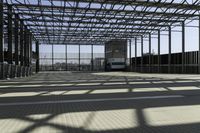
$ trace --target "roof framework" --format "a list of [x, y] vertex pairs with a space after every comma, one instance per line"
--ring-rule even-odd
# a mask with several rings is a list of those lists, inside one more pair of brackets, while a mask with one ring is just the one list
[[173, 26], [180, 25], [186, 20], [193, 20], [199, 17], [200, 4], [200, 0], [122, 0], [124, 1], [118, 0], [33, 0], [5, 0], [4, 3], [5, 20], [7, 18], [6, 13], [7, 8], [6, 8], [8, 4], [11, 5], [15, 13], [19, 15], [20, 20], [24, 23], [31, 32], [37, 41], [38, 40], [41, 44], [71, 44], [75, 43], [92, 44], [102, 44], [111, 39], [129, 39], [134, 38], [140, 36], [145, 36], [158, 30], [164, 29]]

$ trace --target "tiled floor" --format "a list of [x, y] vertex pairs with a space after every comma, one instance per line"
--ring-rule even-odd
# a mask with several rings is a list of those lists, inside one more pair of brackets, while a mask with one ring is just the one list
[[10, 80], [8, 81], [0, 81], [0, 132], [3, 133], [87, 133], [200, 133], [200, 75], [150, 74], [129, 73], [123, 72], [91, 73], [63, 72], [44, 72], [30, 77]]

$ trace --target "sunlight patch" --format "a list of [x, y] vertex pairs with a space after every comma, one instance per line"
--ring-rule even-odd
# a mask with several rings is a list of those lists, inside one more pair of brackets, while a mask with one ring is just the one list
[[32, 114], [25, 117], [32, 119], [33, 120], [41, 120], [46, 118], [52, 114]]
[[159, 87], [161, 88], [136, 88], [132, 89], [132, 92], [146, 92], [159, 91], [166, 91], [166, 89]]
[[113, 130], [121, 129], [125, 129], [134, 128], [138, 126], [138, 123], [136, 119], [136, 111], [132, 109], [121, 109], [117, 110], [100, 111], [90, 112], [85, 112], [67, 113], [61, 114], [57, 116], [48, 122], [50, 123], [54, 122], [60, 125], [64, 125], [68, 127], [75, 128], [81, 128], [85, 130], [94, 131]]
[[20, 119], [16, 118], [17, 119], [13, 118], [3, 118], [5, 119], [0, 119], [0, 125], [1, 133], [19, 133], [25, 129], [33, 125], [34, 123], [35, 122], [29, 121], [28, 121], [18, 118]]
[[90, 93], [91, 94], [95, 94], [108, 93], [123, 93], [128, 92], [128, 89], [100, 89], [102, 90], [98, 89], [100, 90], [95, 90]]
[[81, 83], [76, 85], [77, 86], [83, 86], [96, 85], [100, 85], [102, 83]]
[[108, 83], [104, 83], [104, 85], [116, 85], [127, 84], [124, 82], [106, 82]]
[[150, 82], [129, 82], [129, 84], [150, 84]]
[[200, 121], [200, 105], [191, 105], [189, 106], [185, 106], [167, 107], [162, 107], [150, 108], [144, 109], [144, 113], [146, 120], [148, 124], [148, 125], [155, 126], [160, 126], [177, 125], [184, 124], [199, 123]]
[[171, 90], [199, 90], [200, 88], [195, 86], [183, 86], [179, 87], [167, 87]]
[[7, 93], [0, 95], [0, 97], [15, 97], [28, 96], [35, 96], [39, 94], [38, 92], [13, 92], [11, 93]]
[[72, 90], [70, 91], [69, 91], [65, 93], [64, 94], [64, 95], [71, 94], [84, 94], [88, 92], [89, 91], [91, 90]]

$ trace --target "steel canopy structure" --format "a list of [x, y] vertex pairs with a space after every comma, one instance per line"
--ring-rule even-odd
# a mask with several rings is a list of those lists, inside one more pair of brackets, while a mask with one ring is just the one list
[[[161, 61], [160, 57], [161, 31], [167, 31], [169, 52], [168, 55], [168, 72], [171, 73], [171, 49], [172, 45], [171, 40], [172, 37], [171, 32], [181, 32], [182, 36], [182, 47], [181, 68], [183, 73], [185, 69], [185, 30], [186, 24], [194, 20], [199, 20], [200, 0], [122, 0], [45, 0], [0, 0], [0, 49], [0, 60], [2, 64], [4, 61], [4, 45], [7, 44], [8, 48], [6, 52], [7, 63], [12, 65], [14, 60], [15, 65], [25, 66], [29, 68], [31, 67], [32, 53], [32, 44], [34, 39], [36, 46], [36, 50], [35, 54], [36, 62], [36, 71], [39, 72], [39, 44], [56, 45], [79, 45], [79, 67], [80, 65], [80, 45], [105, 45], [105, 42], [114, 39], [125, 39], [130, 41], [130, 54], [131, 52], [131, 40], [135, 40], [135, 59], [137, 56], [137, 43], [141, 42], [141, 66], [143, 66], [143, 42], [146, 37], [148, 39], [149, 47], [148, 56], [149, 54], [148, 63], [149, 69], [151, 69], [152, 62], [151, 57], [151, 39], [156, 36], [158, 43], [158, 52], [157, 63], [160, 70], [160, 65]], [[200, 58], [198, 58], [198, 68], [200, 73]], [[181, 27], [181, 30], [173, 30], [176, 26]], [[199, 46], [198, 56], [200, 57], [200, 48]], [[137, 65], [137, 61], [136, 59], [133, 65]], [[14, 45], [15, 52], [13, 53], [13, 41]], [[132, 66], [132, 61], [130, 58], [130, 63]], [[198, 25], [199, 31], [200, 33], [200, 29]]]
[[[19, 15], [20, 20], [24, 23], [34, 36], [40, 43], [51, 44], [80, 43], [78, 42], [87, 43], [97, 43], [101, 44], [112, 39], [130, 39], [139, 36], [144, 36], [154, 32], [160, 29], [167, 28], [174, 25], [181, 25], [185, 20], [190, 19], [190, 20], [199, 18], [200, 1], [198, 0], [191, 2], [186, 1], [188, 0], [122, 0], [124, 1], [116, 0], [38, 0], [34, 1], [30, 0], [9, 0], [4, 3], [5, 9], [7, 5], [11, 5], [14, 12]], [[7, 10], [4, 10], [5, 15]]]

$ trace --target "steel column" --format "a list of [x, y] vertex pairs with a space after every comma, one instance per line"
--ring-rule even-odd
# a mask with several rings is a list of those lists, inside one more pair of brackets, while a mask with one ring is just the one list
[[29, 69], [28, 72], [29, 70], [29, 75], [32, 75], [32, 34], [33, 33], [29, 32], [30, 36], [29, 37]]
[[24, 66], [24, 30], [23, 23], [24, 22], [20, 21], [20, 65], [23, 66]]
[[143, 72], [143, 36], [141, 36], [141, 72]]
[[161, 67], [160, 69], [161, 65], [160, 52], [160, 30], [158, 30], [158, 61], [157, 59], [158, 65], [158, 74], [161, 70]]
[[9, 64], [13, 64], [12, 60], [13, 61], [12, 57], [13, 59], [12, 50], [12, 39], [13, 41], [12, 36], [13, 32], [11, 31], [13, 31], [12, 27], [13, 29], [12, 24], [12, 6], [10, 5], [8, 5], [8, 58], [7, 59]]
[[15, 65], [19, 65], [19, 17], [16, 13], [15, 15], [15, 31], [14, 35], [15, 39]]
[[129, 61], [130, 65], [129, 63], [130, 71], [132, 71], [132, 61], [131, 57], [132, 53], [131, 55], [132, 52], [131, 47], [132, 49], [131, 44], [131, 38], [129, 41]]
[[168, 60], [168, 73], [171, 73], [171, 26], [167, 27], [169, 28], [169, 35], [168, 40], [169, 38], [168, 42], [169, 40], [168, 44], [169, 42], [169, 47]]
[[27, 28], [27, 32], [25, 33], [27, 33], [26, 40], [26, 64], [29, 68], [30, 63], [29, 62], [29, 57], [30, 51], [29, 47], [30, 43], [30, 34]]
[[36, 41], [36, 73], [40, 72], [39, 71], [39, 43], [40, 42]]
[[91, 46], [91, 69], [93, 72], [94, 68], [94, 63], [93, 60], [94, 62], [93, 51], [93, 43]]
[[106, 44], [104, 42], [104, 71], [107, 71], [107, 59], [106, 56], [107, 58], [106, 50], [107, 52], [106, 48]]
[[3, 15], [3, 0], [0, 0], [0, 60], [1, 70], [0, 79], [3, 79], [4, 77], [4, 65], [3, 67], [4, 59], [4, 50], [3, 49], [4, 45], [4, 41], [3, 37], [4, 39], [3, 33], [4, 35], [3, 28], [3, 22], [4, 24]]
[[65, 59], [66, 65], [66, 72], [68, 70], [67, 59], [68, 59], [67, 56], [67, 43], [65, 46], [65, 57], [66, 61]]
[[26, 61], [27, 57], [27, 38], [26, 40], [27, 36], [27, 29], [24, 25], [24, 37], [23, 35], [24, 39], [24, 42], [23, 40], [24, 44], [24, 48], [23, 50], [24, 54], [23, 58], [24, 57], [23, 61], [24, 59], [24, 66], [27, 66], [27, 59]]
[[52, 70], [54, 70], [54, 45], [52, 43]]
[[79, 53], [79, 59], [78, 57], [79, 61], [78, 59], [79, 70], [80, 72], [80, 66], [81, 68], [80, 63], [80, 44], [77, 46], [79, 46], [79, 50], [78, 55]]
[[135, 38], [135, 71], [137, 71], [137, 38]]
[[32, 64], [32, 41], [33, 37], [31, 31], [30, 34], [30, 61], [29, 59], [30, 63], [30, 67]]
[[183, 21], [182, 24], [182, 73], [185, 73], [185, 25]]
[[200, 15], [199, 17], [199, 45], [198, 58], [198, 72], [200, 75]]
[[149, 32], [149, 72], [151, 72], [151, 34]]

